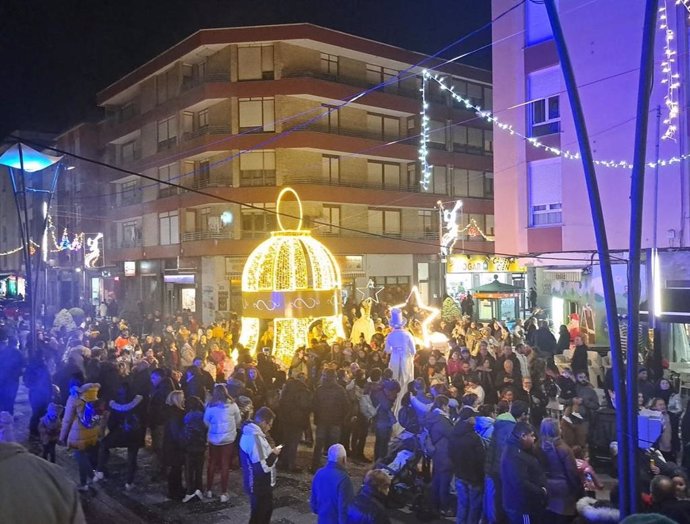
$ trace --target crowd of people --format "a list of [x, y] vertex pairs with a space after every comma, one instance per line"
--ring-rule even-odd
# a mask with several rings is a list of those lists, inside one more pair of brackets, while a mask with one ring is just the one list
[[[586, 346], [580, 336], [555, 337], [546, 321], [517, 322], [511, 330], [498, 320], [482, 325], [467, 314], [439, 321], [435, 328], [449, 340], [439, 347], [418, 345], [413, 358], [414, 375], [399, 383], [400, 374], [389, 366], [390, 352], [385, 342], [391, 329], [388, 312], [374, 314], [374, 336], [332, 341], [315, 325], [308, 346], [298, 348], [289, 364], [273, 358], [271, 328], [261, 337], [261, 349], [254, 356], [239, 344], [240, 320], [236, 317], [204, 327], [189, 311], [166, 317], [155, 311], [132, 323], [109, 315], [106, 307], [102, 316], [75, 329], [41, 329], [35, 349], [27, 340], [27, 322], [7, 322], [0, 330], [0, 413], [0, 440], [12, 440], [12, 412], [21, 379], [28, 389], [31, 408], [30, 436], [40, 442], [43, 457], [54, 462], [57, 445], [70, 447], [79, 473], [79, 491], [89, 491], [107, 476], [111, 449], [127, 450], [126, 491], [142, 480], [137, 472], [140, 449], [149, 447], [155, 458], [155, 477], [167, 479], [167, 497], [187, 503], [206, 498], [229, 502], [229, 475], [240, 468], [251, 507], [251, 522], [270, 522], [277, 468], [296, 474], [313, 473], [312, 508], [322, 523], [384, 523], [396, 489], [396, 468], [413, 462], [413, 476], [423, 482], [414, 502], [421, 515], [455, 517], [458, 523], [594, 522], [592, 515], [606, 515], [616, 523], [616, 491], [610, 484], [610, 501], [596, 500], [605, 487], [595, 469], [615, 464], [615, 412], [609, 398], [610, 377], [601, 384], [590, 384]], [[671, 380], [639, 369], [640, 410], [654, 410], [664, 423], [660, 438], [640, 453], [640, 490], [644, 507], [682, 522], [690, 522], [686, 463], [682, 449], [690, 440], [690, 416], [684, 414]], [[346, 468], [348, 460], [371, 466], [360, 489], [355, 492]], [[553, 358], [565, 349], [574, 349], [568, 367], [557, 367]], [[299, 445], [311, 448], [311, 460], [300, 463]], [[357, 321], [357, 308], [350, 309], [348, 325]], [[367, 456], [367, 442], [373, 439], [373, 455]], [[407, 311], [413, 325], [419, 312]]]

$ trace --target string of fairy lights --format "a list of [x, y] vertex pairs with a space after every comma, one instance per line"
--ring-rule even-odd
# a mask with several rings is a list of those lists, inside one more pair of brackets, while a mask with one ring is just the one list
[[[84, 233], [75, 233], [71, 240], [67, 228], [64, 228], [60, 241], [58, 241], [56, 234], [57, 227], [53, 222], [52, 216], [48, 213], [47, 218], [47, 225], [46, 230], [50, 235], [53, 247], [48, 251], [55, 253], [66, 251], [79, 251], [83, 248]], [[19, 246], [0, 253], [0, 256], [9, 256], [20, 252], [24, 246]], [[35, 252], [42, 247], [32, 239], [30, 240], [31, 250], [32, 256]]]
[[[675, 32], [669, 27], [667, 4], [666, 0], [663, 0], [663, 4], [658, 10], [658, 30], [663, 33], [664, 46], [663, 49], [663, 58], [660, 63], [661, 75], [661, 84], [666, 86], [666, 93], [664, 96], [664, 104], [666, 109], [666, 113], [663, 119], [664, 131], [661, 138], [664, 140], [675, 140], [678, 124], [679, 111], [678, 92], [680, 85], [680, 75], [678, 71], [676, 60], [677, 52], [675, 46]], [[690, 8], [690, 0], [687, 0], [686, 8]], [[676, 5], [683, 2], [683, 0], [677, 0]]]

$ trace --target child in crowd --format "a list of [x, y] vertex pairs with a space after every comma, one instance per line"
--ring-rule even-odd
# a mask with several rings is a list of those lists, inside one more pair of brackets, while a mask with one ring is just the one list
[[62, 406], [54, 403], [50, 403], [47, 408], [46, 414], [40, 419], [38, 427], [41, 442], [43, 450], [42, 457], [47, 460], [49, 456], [51, 462], [55, 463], [56, 459], [55, 456], [56, 445], [59, 439], [62, 421], [61, 418]]

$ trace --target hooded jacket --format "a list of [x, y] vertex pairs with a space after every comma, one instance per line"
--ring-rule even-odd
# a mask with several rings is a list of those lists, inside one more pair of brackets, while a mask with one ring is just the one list
[[60, 441], [66, 441], [68, 447], [75, 449], [82, 450], [96, 445], [101, 431], [101, 423], [96, 423], [91, 427], [86, 427], [83, 423], [84, 413], [87, 408], [87, 404], [96, 401], [100, 388], [100, 384], [94, 383], [88, 383], [81, 386], [77, 391], [77, 395], [71, 394], [68, 398], [63, 419], [60, 437]]
[[511, 433], [507, 441], [501, 460], [501, 477], [503, 493], [503, 504], [505, 510], [521, 514], [532, 514], [542, 512], [546, 506], [547, 497], [546, 488], [546, 476], [537, 458], [529, 452], [522, 449], [519, 438]]
[[44, 524], [81, 524], [86, 522], [82, 510], [79, 498], [74, 486], [65, 475], [63, 469], [30, 453], [19, 444], [9, 443], [0, 443], [0, 478], [13, 480], [0, 483], [0, 508], [2, 508], [3, 522], [39, 523]]
[[274, 454], [265, 434], [258, 425], [250, 421], [243, 426], [240, 442], [240, 460], [243, 473], [244, 488], [247, 495], [255, 494], [268, 493], [275, 484], [276, 478], [276, 472], [275, 465], [278, 457]]
[[509, 413], [501, 413], [496, 419], [493, 426], [493, 432], [486, 455], [485, 472], [493, 478], [500, 478], [501, 466], [501, 457], [507, 441], [516, 423], [515, 418]]
[[576, 507], [580, 524], [617, 524], [620, 520], [620, 511], [616, 508], [604, 502], [589, 497], [585, 497], [577, 501]]

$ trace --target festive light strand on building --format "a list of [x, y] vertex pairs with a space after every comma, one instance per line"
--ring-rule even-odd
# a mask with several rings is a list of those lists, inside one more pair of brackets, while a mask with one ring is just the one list
[[[580, 153], [545, 145], [537, 137], [529, 137], [514, 130], [511, 124], [504, 123], [490, 111], [484, 109], [454, 92], [453, 87], [448, 87], [442, 78], [424, 70], [424, 75], [438, 83], [441, 89], [450, 93], [453, 99], [462, 104], [466, 109], [474, 111], [477, 116], [492, 124], [497, 129], [523, 139], [533, 147], [569, 160], [580, 160]], [[672, 166], [690, 158], [690, 152], [681, 155], [655, 161], [646, 162], [646, 166], [650, 168]], [[594, 160], [595, 165], [611, 168], [632, 169], [632, 163], [624, 160], [619, 161], [613, 160]], [[420, 146], [420, 159], [427, 146], [423, 136], [422, 141], [424, 149]]]
[[676, 0], [676, 5], [681, 5], [684, 7], [685, 7], [689, 14], [689, 18], [690, 16], [690, 0]]
[[429, 118], [427, 114], [428, 104], [426, 100], [426, 94], [429, 76], [425, 70], [422, 80], [422, 85], [420, 90], [422, 95], [421, 128], [419, 158], [421, 165], [421, 173], [420, 184], [425, 191], [429, 189], [432, 175], [432, 167], [428, 162], [429, 123]]
[[669, 26], [668, 14], [666, 1], [664, 0], [663, 5], [658, 11], [659, 25], [658, 30], [663, 32], [664, 42], [663, 60], [661, 62], [661, 83], [666, 85], [666, 93], [664, 97], [664, 103], [666, 107], [666, 114], [663, 120], [665, 128], [661, 138], [664, 140], [675, 140], [676, 134], [678, 127], [677, 123], [679, 114], [678, 90], [680, 86], [680, 76], [677, 70], [676, 59], [677, 52], [675, 48], [675, 33]]

